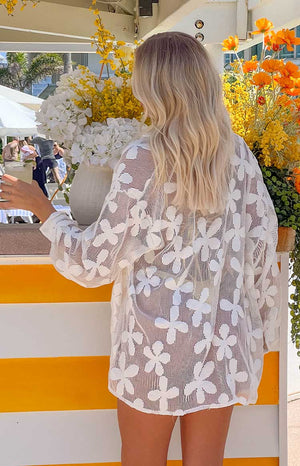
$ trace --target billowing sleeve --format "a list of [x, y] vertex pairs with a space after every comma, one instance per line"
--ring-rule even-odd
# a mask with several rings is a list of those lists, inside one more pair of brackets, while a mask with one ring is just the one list
[[251, 297], [254, 299], [260, 315], [262, 323], [263, 337], [263, 348], [265, 353], [279, 350], [280, 315], [281, 301], [280, 276], [276, 250], [278, 238], [278, 222], [276, 213], [271, 199], [263, 180], [262, 174], [256, 159], [247, 147], [250, 165], [253, 167], [253, 172], [249, 173], [246, 200], [246, 271], [248, 284]]
[[[122, 269], [129, 266], [143, 254], [151, 249], [151, 237], [149, 233], [152, 221], [145, 197], [151, 178], [151, 174], [143, 165], [138, 163], [138, 155], [134, 158], [132, 152], [125, 152], [114, 172], [111, 189], [106, 198], [98, 220], [83, 231], [76, 222], [69, 218], [63, 213], [53, 213], [41, 227], [41, 231], [51, 242], [50, 256], [57, 271], [67, 278], [85, 287], [96, 287], [113, 282]], [[138, 150], [136, 147], [134, 154], [138, 154]]]

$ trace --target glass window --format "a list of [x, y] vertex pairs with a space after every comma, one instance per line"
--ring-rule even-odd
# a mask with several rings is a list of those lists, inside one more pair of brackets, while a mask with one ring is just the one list
[[283, 49], [279, 54], [280, 58], [294, 58], [294, 51], [289, 51], [285, 48], [287, 47], [285, 45]]
[[[296, 58], [300, 58], [300, 45], [299, 45], [297, 46], [296, 47]], [[297, 25], [296, 32], [296, 36], [299, 37], [300, 37], [300, 24], [298, 27]]]

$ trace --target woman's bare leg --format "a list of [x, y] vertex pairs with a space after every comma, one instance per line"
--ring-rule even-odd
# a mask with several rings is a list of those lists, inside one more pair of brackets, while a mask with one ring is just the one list
[[197, 412], [185, 415], [180, 418], [181, 428], [181, 435], [183, 462], [183, 466], [222, 466], [225, 446], [229, 426], [233, 407], [232, 406], [224, 408], [215, 408], [197, 411]]
[[130, 407], [118, 399], [118, 418], [122, 444], [122, 466], [166, 466], [167, 460], [167, 456], [171, 435], [177, 418], [175, 416], [152, 414], [143, 413]]

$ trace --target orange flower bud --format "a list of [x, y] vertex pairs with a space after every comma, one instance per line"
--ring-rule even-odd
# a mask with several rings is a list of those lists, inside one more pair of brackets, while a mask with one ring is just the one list
[[223, 46], [223, 51], [237, 51], [239, 43], [239, 40], [237, 35], [233, 36], [229, 36], [228, 38], [224, 40], [222, 44]]
[[268, 18], [259, 18], [255, 23], [255, 24], [257, 27], [257, 31], [253, 31], [252, 34], [257, 34], [266, 33], [268, 32], [274, 27], [272, 22], [268, 20], [266, 19]]

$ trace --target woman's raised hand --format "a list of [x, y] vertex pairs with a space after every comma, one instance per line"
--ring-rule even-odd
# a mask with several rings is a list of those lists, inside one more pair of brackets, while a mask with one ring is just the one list
[[43, 222], [47, 220], [47, 219], [55, 210], [50, 202], [42, 192], [38, 184], [34, 181], [30, 184], [22, 181], [12, 176], [6, 174], [2, 176], [0, 188], [1, 186], [0, 198], [7, 202], [1, 202], [1, 208], [6, 210], [13, 209], [24, 209], [32, 212]]

